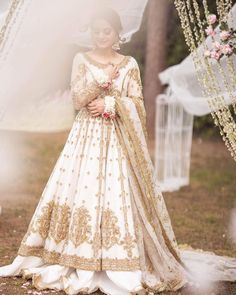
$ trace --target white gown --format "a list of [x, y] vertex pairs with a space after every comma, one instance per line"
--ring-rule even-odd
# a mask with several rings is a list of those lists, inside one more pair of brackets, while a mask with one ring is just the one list
[[[11, 264], [0, 268], [0, 276], [4, 277], [21, 275], [27, 278], [32, 278], [33, 285], [39, 289], [47, 289], [64, 290], [66, 294], [91, 293], [98, 289], [109, 295], [124, 295], [143, 290], [141, 260], [144, 254], [140, 251], [139, 240], [139, 227], [134, 216], [135, 212], [132, 201], [136, 192], [133, 188], [129, 162], [126, 154], [119, 141], [119, 117], [113, 120], [100, 117], [91, 117], [86, 107], [86, 103], [91, 100], [100, 89], [94, 81], [96, 76], [102, 70], [103, 65], [90, 59], [88, 55], [79, 53], [73, 64], [71, 85], [74, 99], [75, 108], [79, 110], [64, 147], [57, 161], [43, 192], [28, 229], [20, 245], [17, 256]], [[175, 282], [170, 289], [177, 290], [188, 282], [194, 282], [201, 281], [204, 270], [210, 281], [225, 280], [236, 281], [236, 258], [218, 256], [213, 253], [179, 249], [179, 256], [191, 272], [186, 272], [181, 266], [175, 267], [178, 263], [171, 256], [165, 256], [161, 240], [156, 246], [161, 254], [171, 260], [176, 273]], [[141, 97], [141, 82], [137, 63], [133, 57], [127, 55], [119, 65], [120, 76], [116, 79], [113, 93], [122, 93], [123, 88], [127, 88], [126, 97], [130, 98]], [[156, 291], [169, 290], [160, 278], [160, 285], [151, 284], [153, 278], [149, 276], [150, 286], [156, 286]], [[170, 228], [166, 227], [171, 237], [172, 231], [164, 204], [162, 210]], [[138, 70], [138, 76], [134, 74], [133, 69]], [[160, 271], [166, 267], [160, 263]], [[128, 82], [125, 80], [129, 76]], [[175, 241], [173, 236], [173, 245]]]

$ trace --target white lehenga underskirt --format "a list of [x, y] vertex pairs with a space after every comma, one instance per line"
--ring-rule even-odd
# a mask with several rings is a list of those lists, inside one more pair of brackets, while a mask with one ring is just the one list
[[[90, 294], [99, 289], [106, 294], [111, 295], [128, 295], [132, 292], [142, 294], [143, 289], [141, 283], [141, 271], [89, 271], [72, 268], [57, 264], [46, 264], [41, 258], [33, 256], [26, 257], [18, 255], [11, 264], [0, 267], [0, 277], [21, 276], [27, 279], [32, 278], [32, 283], [37, 289], [41, 290], [45, 289], [64, 290], [66, 294], [79, 294], [80, 291], [83, 294]], [[191, 272], [189, 273], [188, 282], [193, 286], [204, 288], [210, 287], [214, 282], [223, 281], [227, 281], [236, 282], [236, 258], [217, 255], [213, 252], [190, 249], [180, 249], [180, 254], [182, 260]]]
[[72, 268], [57, 264], [51, 265], [44, 262], [41, 258], [33, 256], [24, 257], [19, 255], [14, 259], [13, 263], [0, 268], [0, 276], [6, 277], [11, 276], [22, 276], [27, 279], [32, 278], [32, 284], [39, 290], [49, 289], [60, 290], [64, 290], [66, 294], [77, 294], [81, 292], [84, 294], [89, 294], [94, 292], [99, 289], [106, 294], [111, 295], [128, 295], [132, 292], [137, 292], [143, 289], [141, 285], [141, 271], [89, 271]]

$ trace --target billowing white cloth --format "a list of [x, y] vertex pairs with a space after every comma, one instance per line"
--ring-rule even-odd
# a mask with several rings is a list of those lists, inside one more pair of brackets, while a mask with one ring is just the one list
[[[11, 19], [0, 47], [0, 129], [7, 129], [31, 131], [56, 131], [69, 129], [73, 122], [74, 114], [71, 98], [68, 92], [72, 59], [80, 46], [91, 47], [90, 31], [81, 32], [88, 21], [91, 14], [98, 4], [101, 5], [103, 1], [99, 0], [84, 1], [80, 0], [49, 0], [19, 0]], [[127, 38], [126, 42], [130, 41], [131, 35], [139, 29], [143, 13], [147, 0], [139, 0], [119, 1], [113, 0], [108, 2], [120, 15], [124, 29], [121, 36]], [[13, 0], [13, 4], [18, 2]]]
[[3, 14], [5, 14], [9, 6], [10, 2], [10, 0], [1, 0], [0, 5], [0, 15]]
[[[160, 79], [163, 84], [167, 84], [170, 88], [173, 99], [177, 99], [180, 104], [184, 107], [185, 111], [193, 115], [200, 116], [205, 115], [211, 112], [211, 110], [208, 105], [207, 98], [203, 94], [201, 87], [198, 81], [196, 72], [194, 64], [191, 55], [190, 55], [181, 62], [181, 63], [168, 68], [159, 74]], [[221, 94], [224, 98], [225, 104], [229, 104], [233, 102], [232, 101], [227, 90], [223, 84], [223, 78], [218, 69], [216, 61], [211, 61], [213, 67], [213, 71], [216, 78], [218, 84], [221, 88]], [[226, 58], [223, 58], [221, 63], [225, 71], [229, 84], [229, 85], [233, 86], [230, 80], [230, 74], [226, 68]], [[199, 55], [204, 59], [204, 48], [201, 44], [197, 50]], [[236, 21], [236, 3], [232, 9], [233, 20]], [[212, 41], [211, 37], [208, 37], [205, 42], [212, 47]], [[236, 70], [236, 56], [234, 55], [232, 57], [233, 59], [234, 67]], [[234, 89], [233, 93], [234, 99], [236, 95], [235, 91], [235, 87], [232, 88]], [[204, 68], [202, 70], [204, 73]]]

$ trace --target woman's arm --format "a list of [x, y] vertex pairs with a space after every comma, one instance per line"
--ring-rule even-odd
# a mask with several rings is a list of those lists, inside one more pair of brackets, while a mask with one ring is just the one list
[[104, 89], [104, 85], [106, 77], [105, 73], [104, 76], [104, 81], [99, 81], [95, 80], [95, 79], [90, 82], [87, 81], [86, 75], [87, 69], [86, 71], [86, 66], [80, 56], [80, 54], [77, 54], [74, 58], [72, 67], [71, 80], [70, 87], [71, 85], [71, 93], [73, 101], [74, 107], [76, 110], [80, 110], [83, 106], [85, 106], [94, 99], [100, 94], [101, 94]]

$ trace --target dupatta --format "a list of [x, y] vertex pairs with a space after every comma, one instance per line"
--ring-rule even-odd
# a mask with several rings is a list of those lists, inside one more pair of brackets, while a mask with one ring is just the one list
[[158, 181], [155, 177], [153, 164], [148, 150], [147, 141], [148, 135], [146, 125], [146, 113], [139, 67], [134, 58], [134, 66], [128, 73], [128, 87], [122, 90], [121, 96], [116, 97], [116, 109], [119, 116], [115, 123], [120, 144], [125, 152], [129, 170], [130, 183], [132, 192], [132, 204], [134, 215], [140, 255], [140, 263], [142, 271], [142, 282], [144, 287], [149, 291], [159, 292], [165, 290], [176, 290], [183, 286], [187, 281], [187, 268], [181, 259], [176, 240], [172, 227], [170, 218], [159, 186]]

